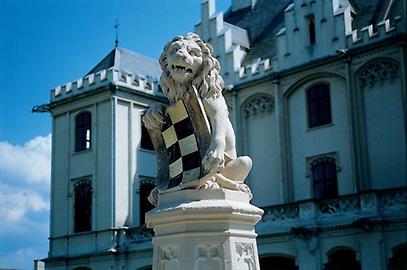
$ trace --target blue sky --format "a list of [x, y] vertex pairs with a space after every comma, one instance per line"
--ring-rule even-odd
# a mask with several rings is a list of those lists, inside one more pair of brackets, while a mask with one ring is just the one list
[[[48, 248], [48, 234], [50, 163], [51, 120], [49, 114], [31, 114], [31, 108], [35, 105], [49, 102], [49, 92], [53, 87], [82, 77], [107, 54], [113, 49], [115, 37], [114, 25], [117, 18], [120, 24], [119, 33], [120, 46], [157, 59], [165, 43], [175, 35], [193, 31], [194, 24], [200, 20], [200, 0], [95, 0], [91, 1], [75, 0], [0, 0], [0, 218], [2, 225], [0, 229], [0, 268], [9, 268], [32, 269], [32, 259], [46, 257]], [[217, 10], [225, 11], [230, 4], [230, 0], [217, 0]]]

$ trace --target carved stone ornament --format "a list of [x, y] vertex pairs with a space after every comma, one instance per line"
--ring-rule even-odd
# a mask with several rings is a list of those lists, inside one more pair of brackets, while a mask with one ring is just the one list
[[256, 268], [255, 256], [254, 255], [255, 253], [253, 248], [253, 244], [249, 243], [236, 243], [236, 251], [238, 256], [237, 258], [239, 269], [255, 270]]
[[318, 215], [321, 216], [344, 215], [351, 213], [359, 212], [361, 207], [360, 206], [360, 201], [358, 197], [354, 196], [349, 196], [351, 197], [346, 197], [338, 199], [328, 200], [321, 202], [318, 206]]
[[363, 87], [368, 86], [366, 85], [372, 86], [377, 83], [390, 79], [390, 80], [396, 78], [399, 74], [399, 65], [391, 61], [387, 60], [382, 60], [382, 61], [370, 64], [361, 71], [358, 78], [360, 86]]
[[214, 269], [214, 270], [223, 268], [223, 263], [222, 248], [221, 246], [216, 244], [217, 245], [200, 245], [196, 248], [198, 248], [198, 254], [195, 261], [196, 265], [195, 269]]
[[244, 114], [245, 118], [252, 117], [266, 113], [271, 112], [274, 106], [274, 102], [272, 98], [267, 96], [258, 96], [249, 100], [243, 107]]
[[158, 257], [159, 261], [158, 266], [159, 264], [159, 269], [180, 269], [179, 266], [178, 249], [175, 247], [159, 247]]
[[288, 205], [281, 207], [282, 206], [277, 206], [273, 207], [265, 208], [265, 213], [263, 217], [262, 221], [267, 222], [271, 221], [272, 222], [290, 220], [294, 220], [298, 218], [299, 214], [299, 210], [298, 205]]
[[189, 33], [185, 36], [177, 36], [164, 46], [164, 51], [160, 57], [160, 64], [163, 71], [160, 80], [160, 86], [170, 103], [167, 107], [161, 103], [151, 107], [143, 117], [143, 121], [149, 133], [154, 145], [158, 160], [157, 188], [149, 198], [156, 204], [159, 192], [178, 190], [188, 188], [226, 188], [250, 193], [249, 188], [243, 183], [251, 168], [252, 162], [248, 156], [236, 157], [234, 132], [228, 116], [228, 109], [222, 91], [224, 84], [223, 80], [219, 73], [220, 69], [219, 63], [212, 55], [213, 50], [211, 45], [201, 40], [199, 36], [193, 33]]

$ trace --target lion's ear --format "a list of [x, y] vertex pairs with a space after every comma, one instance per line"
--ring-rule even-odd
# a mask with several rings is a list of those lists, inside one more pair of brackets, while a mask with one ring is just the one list
[[205, 43], [206, 46], [209, 51], [209, 55], [211, 55], [213, 52], [213, 48], [211, 44], [209, 43]]

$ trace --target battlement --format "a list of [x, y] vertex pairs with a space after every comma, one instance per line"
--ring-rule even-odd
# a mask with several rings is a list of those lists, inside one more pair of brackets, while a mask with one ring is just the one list
[[[206, 0], [202, 2], [201, 10], [202, 14], [201, 21], [195, 25], [195, 30], [201, 37], [203, 39], [210, 42], [214, 49], [214, 54], [220, 63], [223, 72], [225, 83], [227, 84], [233, 82], [231, 80], [235, 78], [241, 67], [242, 61], [246, 54], [247, 49], [250, 47], [249, 36], [247, 30], [231, 24], [224, 21], [223, 12], [216, 12], [214, 0]], [[226, 74], [230, 74], [230, 76], [226, 76]]]
[[75, 81], [58, 86], [51, 90], [51, 102], [58, 101], [77, 95], [96, 90], [97, 89], [111, 85], [115, 85], [125, 87], [137, 91], [146, 93], [152, 95], [163, 96], [163, 94], [159, 88], [157, 79], [149, 77], [140, 76], [135, 74], [125, 73], [113, 68], [102, 70], [88, 75]]
[[331, 55], [335, 55], [337, 50], [345, 47], [345, 37], [346, 33], [351, 33], [352, 29], [352, 17], [354, 13], [353, 8], [348, 1], [333, 1], [298, 0], [294, 0], [291, 4], [286, 7], [284, 11], [284, 23], [281, 28], [276, 34], [276, 40], [277, 48], [275, 69], [287, 69], [321, 58]]
[[393, 19], [387, 19], [382, 21], [375, 25], [369, 25], [364, 27], [360, 30], [356, 29], [346, 35], [346, 43], [348, 47], [360, 46], [372, 41], [372, 40], [376, 40], [387, 37], [387, 36], [396, 32], [400, 29], [401, 25], [401, 17], [398, 16]]
[[273, 69], [272, 63], [271, 59], [267, 58], [268, 59], [261, 59], [259, 58], [251, 64], [248, 65], [244, 67], [241, 67], [238, 72], [238, 79], [243, 80], [250, 80], [262, 77], [264, 75], [270, 73]]

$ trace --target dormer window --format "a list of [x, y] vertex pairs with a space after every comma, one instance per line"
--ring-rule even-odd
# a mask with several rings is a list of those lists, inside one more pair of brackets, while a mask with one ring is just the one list
[[316, 42], [316, 34], [315, 23], [315, 19], [313, 15], [312, 15], [308, 17], [308, 21], [309, 37], [309, 43], [310, 45], [314, 45]]
[[75, 118], [75, 152], [78, 152], [90, 149], [91, 147], [91, 113], [89, 112], [83, 112], [78, 114]]

